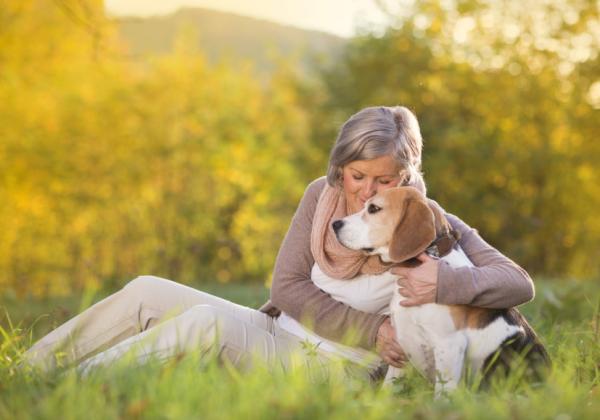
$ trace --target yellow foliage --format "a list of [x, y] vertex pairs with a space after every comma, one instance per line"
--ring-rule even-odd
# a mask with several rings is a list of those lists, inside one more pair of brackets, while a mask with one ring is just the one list
[[[308, 175], [293, 166], [293, 156], [304, 152], [305, 131], [292, 128], [305, 118], [284, 78], [273, 79], [278, 89], [263, 85], [250, 68], [221, 63], [211, 66], [193, 46], [193, 31], [189, 28], [182, 31], [173, 54], [147, 60], [141, 65], [125, 60], [111, 23], [103, 17], [102, 2], [46, 2], [30, 0], [7, 5], [15, 17], [13, 24], [0, 30], [0, 58], [4, 72], [0, 82], [0, 123], [2, 127], [0, 192], [3, 204], [0, 221], [0, 285], [22, 294], [63, 294], [90, 286], [120, 284], [141, 273], [151, 273], [182, 281], [264, 281]], [[295, 187], [281, 186], [282, 179]]]

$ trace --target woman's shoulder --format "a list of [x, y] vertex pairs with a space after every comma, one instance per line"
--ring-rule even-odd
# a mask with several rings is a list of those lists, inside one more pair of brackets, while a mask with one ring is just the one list
[[308, 184], [305, 190], [305, 195], [317, 195], [317, 198], [323, 190], [326, 184], [327, 184], [327, 180], [326, 176], [322, 176], [315, 179]]
[[317, 178], [310, 182], [305, 189], [304, 194], [302, 200], [303, 203], [310, 203], [316, 206], [316, 204], [323, 190], [327, 184], [327, 180], [325, 176]]
[[324, 176], [316, 179], [310, 182], [305, 189], [304, 194], [297, 208], [297, 215], [301, 216], [300, 219], [305, 221], [306, 225], [311, 225], [313, 216], [317, 206], [318, 201], [324, 188], [327, 183], [326, 177]]

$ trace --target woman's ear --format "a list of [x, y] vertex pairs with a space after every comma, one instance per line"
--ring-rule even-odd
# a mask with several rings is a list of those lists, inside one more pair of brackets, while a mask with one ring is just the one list
[[425, 201], [412, 197], [406, 199], [403, 208], [399, 221], [393, 233], [389, 248], [389, 255], [391, 260], [395, 262], [402, 262], [415, 257], [425, 250], [436, 238], [435, 222], [433, 213]]

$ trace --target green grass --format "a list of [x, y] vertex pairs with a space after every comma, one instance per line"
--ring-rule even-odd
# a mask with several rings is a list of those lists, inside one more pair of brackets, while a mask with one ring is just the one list
[[[0, 418], [158, 418], [408, 418], [561, 419], [599, 418], [600, 405], [600, 285], [595, 282], [557, 281], [537, 281], [537, 299], [522, 309], [545, 343], [553, 359], [554, 367], [545, 384], [533, 386], [508, 380], [494, 385], [490, 391], [477, 392], [464, 386], [448, 399], [433, 401], [431, 387], [414, 372], [391, 389], [377, 389], [364, 382], [346, 378], [341, 372], [344, 366], [333, 366], [329, 375], [319, 380], [311, 379], [300, 369], [289, 372], [269, 371], [260, 366], [248, 372], [240, 372], [211, 358], [199, 360], [193, 355], [164, 364], [152, 363], [139, 368], [123, 363], [81, 379], [72, 370], [62, 374], [41, 375], [15, 369], [19, 356], [33, 339], [71, 316], [90, 303], [90, 298], [75, 297], [42, 302], [32, 300], [22, 301], [9, 297], [2, 298], [2, 311], [11, 315], [11, 324], [4, 315], [1, 325], [3, 335], [0, 347]], [[232, 285], [203, 287], [207, 291], [253, 307], [259, 306], [268, 292], [261, 287]], [[29, 329], [33, 321], [44, 313], [49, 314], [36, 324], [33, 338]]]

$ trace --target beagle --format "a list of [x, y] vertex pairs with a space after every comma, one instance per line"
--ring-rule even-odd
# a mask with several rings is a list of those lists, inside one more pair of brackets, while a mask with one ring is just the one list
[[[541, 366], [550, 364], [549, 356], [533, 330], [517, 309], [490, 309], [460, 305], [427, 304], [411, 307], [402, 307], [399, 302], [405, 298], [399, 294], [395, 276], [389, 311], [397, 340], [416, 369], [435, 385], [435, 395], [439, 396], [456, 388], [465, 370], [473, 376], [478, 373], [482, 373], [482, 384], [488, 383], [493, 372], [502, 370], [507, 374], [511, 366], [511, 359], [517, 355], [523, 358], [526, 368], [539, 375]], [[362, 211], [333, 222], [332, 226], [340, 243], [351, 249], [361, 250], [371, 255], [379, 255], [382, 261], [392, 264], [414, 265], [415, 257], [423, 252], [444, 260], [453, 267], [474, 266], [458, 244], [458, 236], [445, 218], [440, 208], [416, 189], [409, 187], [399, 187], [386, 190], [367, 201]], [[389, 384], [394, 378], [402, 376], [402, 370], [390, 366], [384, 383]], [[383, 277], [390, 277], [389, 270]]]

